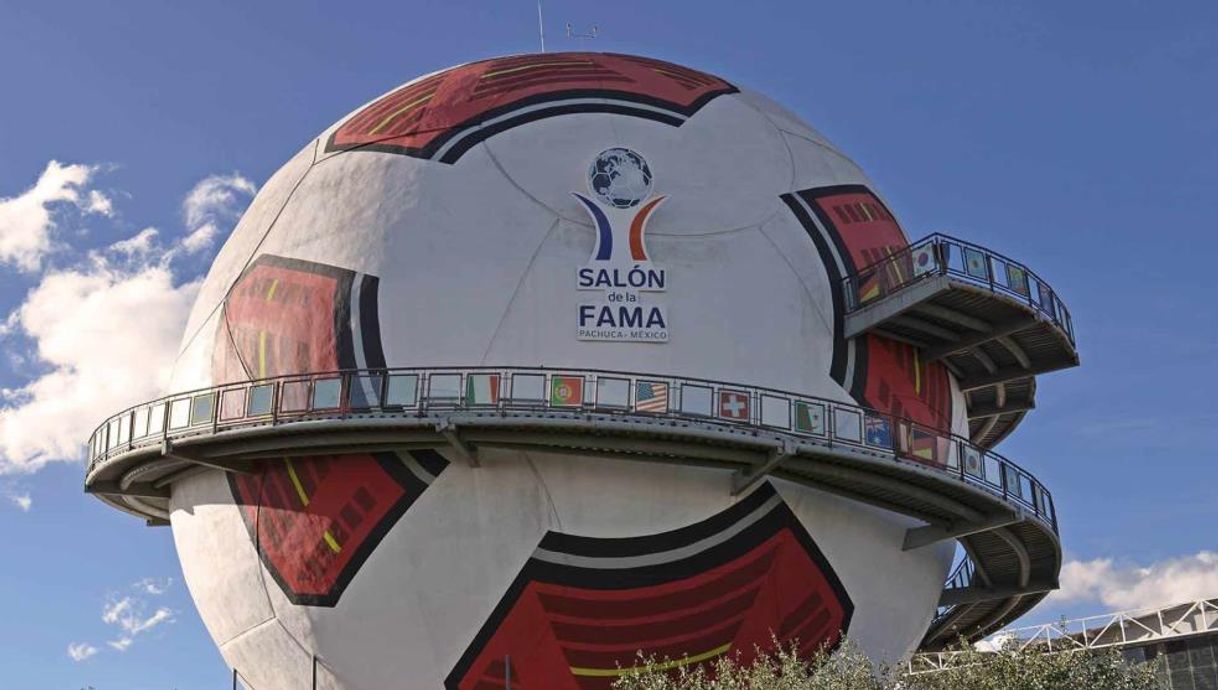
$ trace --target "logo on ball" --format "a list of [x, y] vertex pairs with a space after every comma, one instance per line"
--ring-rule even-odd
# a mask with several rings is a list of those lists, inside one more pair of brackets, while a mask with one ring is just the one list
[[588, 191], [602, 202], [610, 206], [621, 209], [634, 207], [650, 194], [652, 182], [651, 172], [644, 158], [636, 152], [626, 148], [616, 147], [601, 152], [589, 167], [588, 180]]
[[666, 196], [651, 197], [653, 178], [650, 167], [642, 155], [628, 148], [614, 147], [600, 152], [589, 165], [587, 179], [589, 196], [573, 192], [590, 216], [597, 231], [596, 242], [590, 262], [577, 270], [577, 290], [603, 290], [603, 299], [578, 305], [577, 338], [587, 340], [664, 343], [668, 341], [667, 316], [664, 306], [649, 303], [640, 296], [643, 292], [664, 292], [668, 287], [666, 270], [653, 265], [646, 248], [644, 236], [648, 220]]

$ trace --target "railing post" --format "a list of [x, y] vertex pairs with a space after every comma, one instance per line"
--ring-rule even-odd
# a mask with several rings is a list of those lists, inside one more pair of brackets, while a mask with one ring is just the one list
[[169, 437], [169, 424], [171, 405], [172, 400], [166, 399], [163, 405], [161, 431], [163, 444]]
[[387, 398], [388, 392], [389, 369], [379, 370], [380, 373], [378, 385], [374, 393], [376, 396], [376, 408], [378, 412], [383, 412]]
[[238, 676], [237, 669], [234, 667], [232, 671], [232, 690], [237, 690], [238, 684]]
[[211, 424], [211, 432], [214, 436], [218, 430], [218, 424], [221, 400], [221, 389], [218, 387], [212, 387], [213, 406]]
[[417, 394], [417, 415], [420, 417], [424, 416], [426, 411], [426, 404], [429, 398], [430, 390], [430, 372], [422, 369], [418, 374], [416, 396]]
[[505, 661], [504, 682], [504, 690], [511, 690], [511, 663], [510, 654], [504, 656]]
[[312, 690], [316, 690], [317, 686], [317, 655], [313, 653], [312, 660], [312, 671], [311, 686]]

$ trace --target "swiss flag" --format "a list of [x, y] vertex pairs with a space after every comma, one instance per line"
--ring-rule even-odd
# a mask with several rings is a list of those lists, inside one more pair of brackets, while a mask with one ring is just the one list
[[719, 416], [727, 419], [747, 421], [750, 417], [750, 396], [746, 393], [737, 391], [721, 390], [719, 394]]

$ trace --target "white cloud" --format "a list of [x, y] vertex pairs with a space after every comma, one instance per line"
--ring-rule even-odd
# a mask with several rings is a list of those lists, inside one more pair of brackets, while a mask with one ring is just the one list
[[[147, 602], [138, 596], [123, 596], [111, 595], [102, 608], [101, 619], [104, 623], [117, 629], [117, 639], [107, 641], [106, 645], [119, 652], [124, 652], [133, 645], [137, 637], [163, 624], [174, 622], [173, 612], [169, 607], [159, 606], [149, 614]], [[131, 589], [158, 597], [166, 591], [172, 582], [171, 578], [158, 579], [154, 578], [145, 578], [131, 585]]]
[[999, 633], [987, 639], [981, 640], [974, 644], [974, 649], [981, 652], [998, 652], [1003, 650], [1016, 637], [1012, 634], [1008, 633]]
[[164, 594], [174, 582], [172, 578], [157, 579], [155, 578], [144, 578], [132, 586], [139, 590], [149, 595], [158, 596]]
[[28, 492], [23, 493], [14, 493], [8, 495], [10, 502], [23, 512], [29, 512], [32, 506], [32, 498]]
[[164, 607], [159, 607], [152, 615], [145, 618], [127, 617], [121, 621], [123, 629], [133, 636], [150, 630], [164, 622], [172, 622], [172, 611]]
[[248, 201], [257, 191], [256, 184], [239, 174], [210, 176], [199, 182], [187, 195], [183, 203], [183, 211], [189, 234], [181, 242], [182, 249], [189, 254], [195, 253], [211, 246], [220, 231], [220, 225], [234, 221]]
[[83, 643], [70, 643], [67, 649], [67, 653], [72, 660], [79, 663], [97, 654], [98, 649], [90, 644], [82, 642]]
[[74, 164], [64, 165], [52, 159], [33, 186], [18, 196], [0, 199], [0, 263], [10, 263], [25, 271], [37, 270], [46, 254], [53, 249], [52, 234], [56, 226], [53, 216], [54, 205], [66, 203], [74, 204], [82, 213], [96, 213], [109, 216], [113, 213], [111, 200], [100, 192], [93, 191], [83, 194], [85, 187], [97, 170], [96, 166]]
[[133, 603], [131, 597], [125, 597], [121, 599], [107, 603], [103, 608], [102, 621], [108, 624], [113, 624], [130, 611]]
[[133, 258], [146, 255], [156, 247], [155, 242], [159, 233], [155, 228], [148, 227], [131, 237], [114, 243], [110, 248], [113, 252]]
[[113, 204], [111, 199], [103, 193], [97, 190], [90, 190], [87, 201], [83, 206], [84, 210], [89, 213], [99, 214], [108, 217], [113, 216]]
[[1218, 552], [1202, 551], [1197, 554], [1159, 561], [1148, 566], [1118, 563], [1111, 559], [1097, 559], [1086, 561], [1068, 560], [1063, 566], [1060, 578], [1061, 588], [1052, 594], [1047, 603], [1056, 604], [1094, 602], [1110, 610], [1124, 610], [1159, 607], [1193, 600], [1218, 596]]
[[96, 255], [87, 266], [47, 273], [8, 320], [9, 327], [32, 341], [35, 356], [50, 369], [21, 387], [0, 392], [0, 472], [35, 471], [52, 460], [78, 460], [89, 432], [108, 414], [163, 393], [186, 318], [198, 290], [198, 281], [179, 283], [169, 265], [145, 262], [129, 269]]
[[[133, 236], [99, 250], [76, 254], [76, 262], [41, 273], [23, 301], [0, 325], [0, 345], [10, 362], [39, 367], [38, 373], [16, 387], [0, 390], [0, 474], [36, 471], [48, 462], [80, 460], [88, 434], [109, 414], [164, 393], [188, 313], [197, 294], [201, 278], [182, 275], [175, 258], [208, 249], [257, 188], [247, 178], [237, 175], [206, 177], [187, 194], [181, 208], [188, 224], [186, 236], [163, 243], [156, 228], [145, 228]], [[50, 247], [50, 233], [55, 224], [46, 204], [68, 200], [85, 211], [111, 216], [114, 212], [110, 198], [98, 192], [82, 199], [83, 189], [95, 169], [88, 166], [64, 166], [52, 161], [34, 188], [15, 199], [0, 200], [0, 258], [34, 270]]]

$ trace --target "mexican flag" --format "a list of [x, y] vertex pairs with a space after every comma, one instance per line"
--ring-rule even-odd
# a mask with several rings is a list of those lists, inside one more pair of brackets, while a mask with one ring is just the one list
[[576, 376], [553, 376], [551, 380], [550, 395], [550, 404], [557, 406], [580, 406], [583, 401], [583, 378]]
[[500, 374], [471, 374], [467, 376], [466, 395], [466, 404], [477, 405], [495, 405], [499, 402], [500, 380]]

